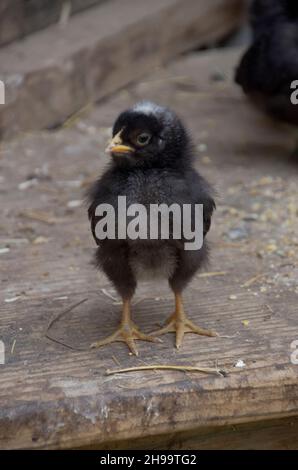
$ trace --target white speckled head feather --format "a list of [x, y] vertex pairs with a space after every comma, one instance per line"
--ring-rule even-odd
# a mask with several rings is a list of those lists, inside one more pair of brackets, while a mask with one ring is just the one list
[[164, 112], [165, 110], [166, 109], [152, 102], [148, 101], [142, 101], [135, 104], [132, 109], [133, 111], [138, 112], [145, 114], [149, 114], [158, 115]]
[[135, 104], [132, 109], [132, 111], [139, 113], [141, 113], [147, 115], [152, 115], [159, 119], [161, 119], [164, 124], [168, 125], [177, 119], [177, 117], [171, 110], [166, 107], [163, 107], [156, 104], [152, 102], [144, 100]]

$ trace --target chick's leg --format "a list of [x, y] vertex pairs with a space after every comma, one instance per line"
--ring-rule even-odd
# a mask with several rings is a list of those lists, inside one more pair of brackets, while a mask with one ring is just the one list
[[182, 298], [180, 293], [175, 293], [175, 311], [168, 319], [164, 327], [152, 333], [152, 336], [159, 336], [165, 334], [169, 332], [176, 332], [176, 347], [179, 349], [182, 344], [183, 338], [185, 333], [194, 333], [200, 335], [212, 337], [219, 335], [217, 333], [210, 330], [207, 330], [195, 325], [191, 320], [189, 320], [185, 313], [183, 305]]
[[133, 354], [138, 355], [138, 352], [135, 344], [135, 340], [139, 340], [155, 342], [156, 338], [145, 334], [141, 332], [131, 319], [131, 307], [130, 299], [124, 299], [123, 302], [122, 317], [121, 322], [117, 330], [113, 334], [102, 340], [91, 344], [91, 348], [98, 348], [111, 343], [116, 342], [125, 342]]

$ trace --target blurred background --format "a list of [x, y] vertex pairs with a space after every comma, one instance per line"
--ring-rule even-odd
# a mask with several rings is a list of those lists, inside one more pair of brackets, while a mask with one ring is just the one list
[[83, 107], [106, 97], [130, 83], [142, 77], [184, 53], [221, 44], [243, 25], [246, 7], [246, 0], [213, 0], [209, 2], [190, 0], [154, 0], [150, 2], [132, 0], [0, 0], [0, 78], [6, 85], [6, 106], [0, 106], [0, 136], [8, 137], [22, 131], [57, 127]]

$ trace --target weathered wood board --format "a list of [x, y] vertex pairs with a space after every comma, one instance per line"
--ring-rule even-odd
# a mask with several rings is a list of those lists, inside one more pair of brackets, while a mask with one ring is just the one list
[[20, 39], [41, 29], [45, 28], [51, 24], [56, 23], [64, 17], [66, 11], [70, 15], [109, 0], [41, 0], [1, 0], [0, 5], [0, 47], [15, 40]]
[[[269, 420], [221, 426], [209, 427], [202, 427], [187, 431], [168, 433], [160, 435], [155, 435], [134, 440], [133, 447], [136, 450], [166, 449], [171, 450], [216, 450], [220, 449], [229, 450], [243, 450], [247, 449], [268, 450], [274, 450], [278, 449], [287, 450], [297, 450], [298, 446], [298, 421], [297, 417], [292, 417], [275, 420]], [[109, 449], [114, 450], [124, 450], [132, 448], [132, 441], [128, 439], [123, 441], [109, 442]], [[100, 445], [87, 447], [87, 449], [106, 449], [107, 445], [103, 444], [102, 448]]]
[[43, 31], [8, 46], [0, 50], [0, 79], [5, 83], [6, 97], [6, 104], [0, 107], [0, 138], [10, 137], [21, 131], [50, 128], [57, 126], [71, 115], [90, 103], [105, 97], [131, 82], [149, 73], [158, 66], [186, 51], [211, 44], [222, 39], [240, 25], [243, 18], [245, 0], [213, 0], [206, 2], [202, 0], [153, 0], [149, 1], [129, 0], [111, 0], [72, 17], [65, 27], [55, 24]]
[[[263, 448], [267, 445], [276, 448], [287, 448], [294, 442], [292, 428], [286, 433], [286, 423], [296, 423], [298, 412], [298, 365], [291, 364], [292, 342], [298, 339], [297, 303], [298, 254], [297, 249], [297, 161], [291, 157], [293, 138], [288, 129], [274, 123], [252, 108], [232, 81], [231, 76], [240, 51], [220, 52], [190, 55], [159, 71], [68, 123], [68, 127], [55, 132], [33, 133], [2, 145], [0, 151], [0, 261], [1, 273], [0, 336], [6, 347], [5, 365], [0, 365], [0, 448], [58, 448], [89, 447], [108, 448], [120, 441], [133, 448], [142, 439], [152, 439], [155, 449], [162, 445], [189, 447]], [[120, 307], [113, 299], [114, 293], [104, 276], [96, 274], [90, 263], [94, 247], [84, 206], [77, 205], [84, 189], [107, 164], [104, 150], [111, 126], [119, 111], [142, 97], [173, 106], [192, 130], [197, 151], [196, 167], [215, 184], [218, 191], [218, 207], [211, 232], [212, 262], [206, 275], [198, 275], [185, 293], [185, 304], [190, 317], [204, 327], [215, 329], [221, 334], [220, 338], [203, 338], [188, 334], [180, 351], [175, 350], [173, 335], [164, 336], [162, 344], [139, 343], [139, 358], [130, 356], [125, 345], [118, 343], [100, 350], [88, 350], [89, 344], [113, 331], [119, 319]], [[167, 286], [152, 283], [139, 286], [133, 311], [136, 323], [147, 333], [163, 322], [173, 308], [173, 300]], [[181, 364], [223, 367], [231, 372], [226, 378], [199, 374], [169, 371], [144, 372], [107, 376], [105, 370], [145, 364]], [[64, 312], [50, 332], [54, 338], [74, 348], [70, 349], [44, 337], [50, 319]], [[251, 438], [250, 425], [258, 427], [259, 442]], [[283, 439], [277, 439], [275, 422], [281, 426]], [[240, 359], [246, 364], [242, 369], [234, 366]], [[84, 303], [69, 309], [86, 298]], [[229, 429], [236, 430], [233, 438]]]

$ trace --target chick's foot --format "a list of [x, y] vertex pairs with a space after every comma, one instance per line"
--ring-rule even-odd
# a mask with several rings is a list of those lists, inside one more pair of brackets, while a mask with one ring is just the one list
[[102, 340], [92, 343], [90, 347], [93, 348], [98, 348], [114, 342], [122, 342], [126, 343], [131, 352], [137, 356], [138, 355], [138, 351], [136, 347], [135, 340], [140, 340], [152, 342], [156, 342], [159, 340], [151, 336], [145, 334], [141, 332], [138, 328], [132, 321], [130, 317], [130, 306], [129, 302], [124, 302], [123, 307], [122, 320], [120, 325], [118, 329], [112, 334], [106, 338]]
[[164, 327], [152, 333], [153, 338], [167, 333], [172, 332], [176, 333], [176, 348], [179, 349], [183, 343], [184, 334], [189, 333], [193, 333], [204, 336], [215, 337], [219, 335], [215, 332], [210, 330], [204, 329], [194, 324], [186, 315], [183, 308], [182, 301], [180, 296], [176, 296], [176, 309], [174, 313], [168, 318]]
[[135, 344], [135, 340], [141, 340], [145, 341], [156, 342], [156, 338], [145, 334], [140, 331], [133, 322], [128, 322], [120, 325], [119, 327], [113, 334], [102, 340], [91, 344], [91, 348], [98, 348], [111, 343], [116, 342], [122, 342], [126, 343], [131, 352], [137, 356], [138, 355], [138, 351]]

